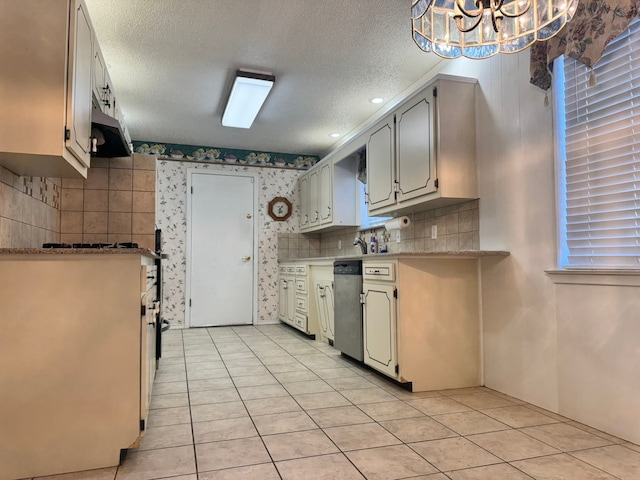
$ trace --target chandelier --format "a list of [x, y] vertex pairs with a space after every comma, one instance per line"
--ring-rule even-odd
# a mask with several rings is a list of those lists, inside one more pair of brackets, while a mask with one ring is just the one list
[[413, 39], [420, 48], [427, 52], [432, 51], [443, 58], [456, 58], [462, 56], [477, 59], [486, 58], [499, 53], [514, 53], [524, 49], [536, 41], [549, 39], [561, 30], [564, 25], [573, 17], [579, 0], [412, 0], [411, 14], [413, 27]]

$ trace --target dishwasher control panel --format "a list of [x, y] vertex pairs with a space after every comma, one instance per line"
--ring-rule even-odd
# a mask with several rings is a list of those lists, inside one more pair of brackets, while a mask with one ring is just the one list
[[363, 266], [363, 278], [366, 280], [389, 281], [395, 281], [395, 271], [393, 263], [382, 263], [370, 264], [368, 263]]

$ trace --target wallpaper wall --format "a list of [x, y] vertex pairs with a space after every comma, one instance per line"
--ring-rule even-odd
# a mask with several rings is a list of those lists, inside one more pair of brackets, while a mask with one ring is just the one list
[[[187, 168], [194, 168], [212, 171], [257, 173], [259, 177], [258, 192], [258, 216], [257, 220], [258, 238], [258, 288], [257, 295], [258, 311], [256, 323], [260, 324], [277, 322], [278, 298], [278, 278], [277, 249], [279, 233], [291, 233], [297, 231], [299, 220], [299, 209], [297, 179], [302, 171], [286, 168], [263, 168], [244, 165], [228, 165], [159, 159], [157, 165], [157, 223], [163, 234], [163, 252], [168, 254], [168, 259], [164, 261], [163, 276], [163, 317], [171, 322], [172, 328], [185, 326], [186, 245], [187, 219]], [[267, 214], [267, 203], [275, 196], [283, 196], [289, 198], [293, 205], [293, 213], [286, 222], [275, 222]]]

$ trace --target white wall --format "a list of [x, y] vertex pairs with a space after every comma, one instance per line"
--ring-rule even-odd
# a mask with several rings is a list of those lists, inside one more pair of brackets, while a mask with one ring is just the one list
[[499, 55], [487, 61], [458, 60], [446, 63], [441, 72], [479, 78], [479, 97], [477, 101], [477, 151], [480, 209], [480, 245], [482, 249], [506, 249], [512, 254], [504, 259], [486, 258], [482, 260], [482, 300], [485, 382], [487, 386], [640, 444], [640, 318], [640, 289], [632, 286], [556, 285], [545, 271], [556, 269], [556, 224], [554, 159], [553, 154], [552, 95], [549, 93], [549, 107], [544, 105], [545, 93], [529, 84], [529, 55], [527, 51], [516, 55]]

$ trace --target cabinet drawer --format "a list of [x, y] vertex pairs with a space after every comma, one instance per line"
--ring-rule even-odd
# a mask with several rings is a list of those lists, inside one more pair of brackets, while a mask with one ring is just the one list
[[306, 278], [296, 278], [295, 280], [296, 288], [296, 292], [301, 293], [307, 293], [307, 282]]
[[306, 332], [307, 328], [307, 316], [299, 313], [296, 313], [294, 321], [296, 327]]
[[286, 272], [291, 274], [295, 274], [295, 266], [291, 265], [292, 266], [286, 266]]
[[381, 263], [379, 264], [371, 264], [363, 265], [363, 278], [368, 280], [389, 281], [395, 281], [395, 272], [393, 263]]
[[295, 273], [298, 275], [306, 275], [307, 271], [307, 266], [305, 265], [296, 265], [295, 269]]
[[307, 311], [307, 300], [306, 296], [296, 296], [296, 310], [298, 310], [306, 313]]
[[287, 273], [287, 266], [284, 265], [280, 265], [279, 268], [279, 272], [282, 274]]

